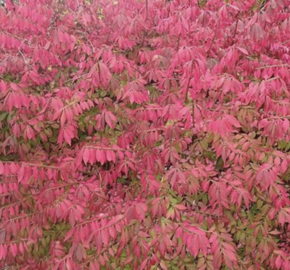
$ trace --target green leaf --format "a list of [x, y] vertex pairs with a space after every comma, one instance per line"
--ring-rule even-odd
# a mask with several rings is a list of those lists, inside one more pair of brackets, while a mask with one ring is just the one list
[[207, 150], [209, 145], [207, 139], [203, 139], [200, 143], [203, 149], [206, 150]]
[[219, 171], [223, 170], [224, 162], [222, 158], [223, 157], [219, 157], [216, 163], [215, 168], [215, 169]]
[[8, 112], [2, 112], [0, 115], [0, 122], [1, 122], [5, 119], [8, 114]]

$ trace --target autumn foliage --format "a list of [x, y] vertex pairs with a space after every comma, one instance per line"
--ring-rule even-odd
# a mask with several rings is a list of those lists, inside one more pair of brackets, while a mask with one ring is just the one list
[[6, 7], [0, 8], [0, 259], [0, 269], [99, 270], [147, 270], [290, 269], [290, 155], [290, 63], [290, 16], [288, 0], [248, 1], [146, 0], [20, 0], [16, 5], [6, 0]]

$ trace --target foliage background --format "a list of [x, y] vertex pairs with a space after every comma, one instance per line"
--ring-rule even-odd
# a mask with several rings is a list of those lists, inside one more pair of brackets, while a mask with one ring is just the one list
[[271, 0], [264, 4], [253, 1], [224, 1], [210, 0], [203, 3], [192, 0], [185, 1], [146, 0], [90, 1], [20, 0], [17, 5], [7, 0], [6, 7], [0, 9], [0, 201], [0, 268], [5, 269], [173, 269], [290, 269], [289, 148], [289, 121], [290, 117], [289, 88], [289, 52], [290, 20], [287, 0]]

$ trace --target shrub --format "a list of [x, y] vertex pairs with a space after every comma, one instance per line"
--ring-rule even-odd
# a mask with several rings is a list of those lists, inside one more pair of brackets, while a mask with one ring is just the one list
[[261, 5], [252, 0], [244, 1], [224, 1], [210, 0], [201, 4], [194, 0], [104, 0], [94, 1], [72, 0], [20, 0], [17, 4], [10, 1], [0, 11], [0, 200], [0, 268], [5, 269], [126, 269], [178, 269], [182, 270], [199, 269], [290, 269], [289, 149], [290, 90], [289, 61], [290, 19], [287, 0], [271, 0]]

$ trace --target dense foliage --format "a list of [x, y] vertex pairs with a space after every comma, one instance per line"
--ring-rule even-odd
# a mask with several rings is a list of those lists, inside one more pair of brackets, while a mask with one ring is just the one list
[[19, 0], [18, 5], [6, 0], [6, 8], [0, 8], [0, 238], [0, 269], [71, 269], [141, 269], [185, 270], [198, 269], [290, 269], [290, 203], [289, 199], [290, 163], [290, 99], [289, 47], [290, 41], [289, 0], [271, 0], [264, 3], [251, 0], [244, 1], [148, 0], [98, 0], [94, 1], [74, 0]]

